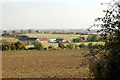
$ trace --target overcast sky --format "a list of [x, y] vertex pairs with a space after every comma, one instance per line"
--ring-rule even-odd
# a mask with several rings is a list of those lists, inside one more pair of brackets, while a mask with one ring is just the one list
[[2, 28], [3, 29], [8, 29], [6, 30], [13, 29], [76, 29], [87, 28], [94, 23], [94, 19], [97, 17], [103, 16], [105, 14], [101, 11], [104, 9], [106, 9], [106, 6], [102, 6], [101, 4], [103, 1], [105, 2], [109, 2], [110, 0], [1, 0], [0, 3], [0, 25]]

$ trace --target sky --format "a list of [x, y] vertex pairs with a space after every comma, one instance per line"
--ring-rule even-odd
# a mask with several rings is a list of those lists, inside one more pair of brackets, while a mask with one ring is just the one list
[[99, 17], [104, 16], [103, 10], [107, 8], [108, 7], [104, 5], [103, 7], [101, 4], [103, 2], [108, 2], [112, 0], [1, 0], [0, 3], [0, 28], [4, 30], [8, 30], [23, 29], [84, 29], [89, 28], [92, 24], [93, 26], [95, 18]]

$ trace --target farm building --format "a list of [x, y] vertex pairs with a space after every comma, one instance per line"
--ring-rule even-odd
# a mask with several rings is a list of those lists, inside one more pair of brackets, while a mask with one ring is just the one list
[[46, 38], [37, 38], [36, 40], [42, 43], [43, 44], [48, 43], [48, 39]]
[[18, 39], [21, 41], [26, 42], [30, 42], [32, 45], [34, 41], [38, 39], [36, 38], [32, 38], [26, 37], [22, 37]]
[[49, 39], [49, 41], [47, 42], [53, 43], [64, 42], [66, 42], [66, 40], [57, 38], [58, 39]]
[[57, 38], [56, 41], [59, 42], [66, 42], [66, 40]]
[[48, 42], [51, 43], [57, 43], [56, 40], [57, 39], [49, 39]]
[[36, 38], [26, 37], [22, 37], [18, 39], [24, 42], [30, 42], [32, 45], [34, 41], [38, 41], [42, 43], [43, 44], [48, 43], [48, 39], [46, 38]]

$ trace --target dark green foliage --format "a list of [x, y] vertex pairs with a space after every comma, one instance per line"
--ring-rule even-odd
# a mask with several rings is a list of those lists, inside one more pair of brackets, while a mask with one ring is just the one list
[[45, 48], [44, 49], [44, 50], [48, 50], [48, 47], [47, 47]]
[[19, 41], [15, 43], [11, 43], [4, 40], [3, 42], [2, 40], [2, 50], [25, 50], [26, 49], [25, 44], [21, 41]]
[[22, 50], [26, 49], [25, 44], [21, 41], [19, 41], [14, 44], [16, 46], [16, 50]]
[[12, 34], [16, 34], [16, 31], [14, 30], [13, 29]]
[[80, 42], [85, 41], [85, 37], [80, 37], [72, 40], [74, 41], [72, 42]]
[[38, 41], [34, 41], [34, 45], [35, 49], [39, 50], [43, 50], [44, 49], [43, 44]]
[[[92, 50], [91, 53], [93, 53], [97, 50], [100, 50], [98, 51], [99, 55], [97, 54], [96, 53], [97, 58], [95, 58], [95, 55], [90, 61], [90, 70], [93, 76], [97, 78], [113, 78], [115, 80], [119, 80], [120, 78], [120, 21], [117, 20], [120, 19], [120, 11], [118, 11], [118, 8], [120, 8], [120, 5], [116, 4], [116, 2], [113, 2], [113, 5], [109, 5], [109, 9], [105, 11], [106, 13], [106, 15], [102, 18], [98, 18], [95, 20], [99, 21], [103, 21], [101, 22], [105, 23], [100, 25], [102, 29], [97, 32], [99, 32], [103, 31], [104, 32], [102, 36], [103, 36], [104, 39], [106, 39], [105, 44], [106, 45], [101, 48], [99, 47], [101, 46], [96, 46], [100, 48], [98, 49], [96, 48]], [[106, 37], [109, 33], [110, 35], [108, 39], [107, 41]], [[91, 50], [91, 48], [89, 49]]]
[[87, 37], [87, 41], [89, 42], [93, 41], [91, 42], [96, 42], [97, 40], [97, 35], [90, 35]]
[[20, 34], [24, 34], [24, 31], [22, 30], [20, 30]]
[[58, 47], [61, 47], [59, 48], [64, 49], [65, 48], [65, 44], [64, 46], [63, 42], [58, 42]]
[[16, 50], [16, 47], [14, 43], [11, 43], [11, 50]]

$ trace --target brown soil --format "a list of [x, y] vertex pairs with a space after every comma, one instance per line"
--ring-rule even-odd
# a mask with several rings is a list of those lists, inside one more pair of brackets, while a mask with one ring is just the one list
[[36, 50], [32, 51], [3, 51], [2, 56], [2, 74], [3, 78], [49, 78], [47, 77], [54, 78], [54, 77], [61, 78], [84, 78], [89, 77], [89, 70], [88, 65], [84, 64], [84, 55], [90, 50], [86, 49], [81, 49], [79, 50], [71, 50], [49, 51], [40, 51]]

